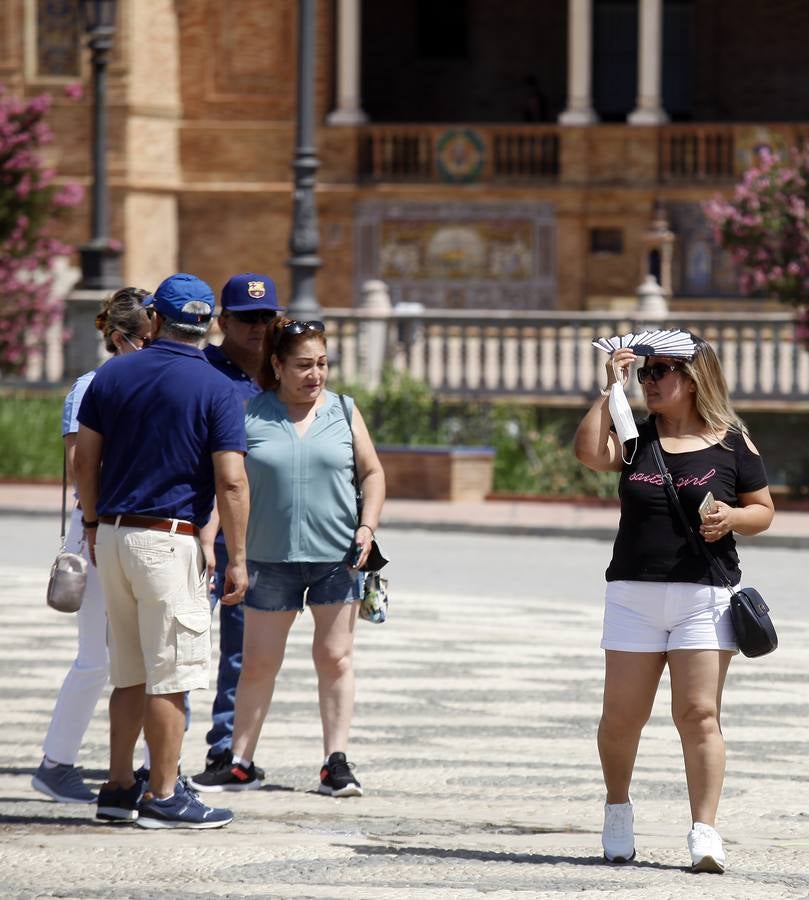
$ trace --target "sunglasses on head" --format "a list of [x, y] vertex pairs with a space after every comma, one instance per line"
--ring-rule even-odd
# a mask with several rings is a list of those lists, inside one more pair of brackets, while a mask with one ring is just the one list
[[242, 312], [228, 311], [228, 315], [232, 317], [237, 321], [241, 323], [252, 325], [260, 324], [267, 325], [275, 318], [276, 314], [275, 310], [252, 310]]
[[639, 367], [636, 373], [639, 384], [644, 384], [648, 379], [655, 383], [659, 381], [671, 372], [677, 371], [682, 369], [682, 365], [674, 364], [657, 363], [653, 365]]
[[283, 330], [286, 334], [299, 335], [307, 331], [311, 331], [321, 333], [325, 333], [325, 326], [322, 321], [314, 320], [312, 321], [291, 321], [284, 325]]

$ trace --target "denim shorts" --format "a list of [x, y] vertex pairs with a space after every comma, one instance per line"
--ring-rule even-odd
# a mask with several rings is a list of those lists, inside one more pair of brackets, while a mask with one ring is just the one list
[[247, 564], [249, 585], [244, 602], [247, 607], [265, 611], [302, 611], [305, 605], [323, 605], [354, 602], [360, 598], [360, 581], [358, 571], [349, 567], [344, 561], [320, 563], [312, 562], [270, 563], [248, 560]]

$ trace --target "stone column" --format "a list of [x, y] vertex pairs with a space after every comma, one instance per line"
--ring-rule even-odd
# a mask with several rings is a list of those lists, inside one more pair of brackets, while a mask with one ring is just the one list
[[327, 116], [327, 123], [333, 125], [357, 125], [367, 121], [367, 116], [361, 109], [360, 68], [361, 34], [360, 27], [360, 0], [338, 0], [337, 85], [337, 108]]
[[561, 125], [587, 125], [598, 121], [592, 106], [592, 0], [568, 0], [568, 94], [567, 107], [558, 118]]
[[628, 116], [629, 124], [646, 125], [654, 125], [667, 122], [668, 118], [662, 106], [662, 74], [663, 0], [640, 0], [638, 64], [638, 96], [635, 110]]

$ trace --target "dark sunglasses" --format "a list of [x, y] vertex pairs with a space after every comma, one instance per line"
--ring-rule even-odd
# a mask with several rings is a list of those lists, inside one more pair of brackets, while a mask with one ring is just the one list
[[312, 321], [292, 321], [287, 323], [283, 328], [283, 332], [294, 335], [300, 335], [307, 331], [311, 331], [321, 333], [325, 333], [325, 326], [322, 321], [314, 320]]
[[258, 324], [267, 325], [275, 318], [276, 312], [272, 310], [253, 310], [241, 312], [228, 311], [228, 315], [232, 316], [235, 320], [243, 324], [254, 325]]
[[658, 363], [653, 365], [639, 367], [636, 373], [639, 384], [644, 384], [648, 379], [655, 383], [659, 381], [671, 372], [681, 370], [682, 366], [675, 364], [670, 364]]

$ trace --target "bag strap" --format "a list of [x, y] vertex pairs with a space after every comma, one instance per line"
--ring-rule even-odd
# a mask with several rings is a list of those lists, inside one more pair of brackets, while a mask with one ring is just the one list
[[340, 402], [349, 430], [351, 436], [352, 450], [353, 482], [355, 489], [355, 494], [357, 506], [357, 511], [358, 523], [361, 517], [361, 510], [363, 499], [363, 495], [358, 476], [358, 474], [351, 417], [349, 414], [347, 405], [345, 400], [345, 396], [342, 393], [338, 395]]
[[734, 586], [716, 557], [701, 537], [693, 528], [687, 518], [671, 476], [663, 460], [661, 447], [654, 417], [650, 415], [649, 422], [653, 435], [651, 445], [654, 458], [663, 478], [663, 485], [669, 500], [677, 514], [684, 528], [692, 550], [702, 554], [710, 566], [719, 577], [721, 582], [733, 592]]
[[67, 448], [63, 446], [63, 466], [62, 489], [61, 524], [60, 538], [63, 546], [65, 542], [66, 526], [66, 511], [67, 489]]

